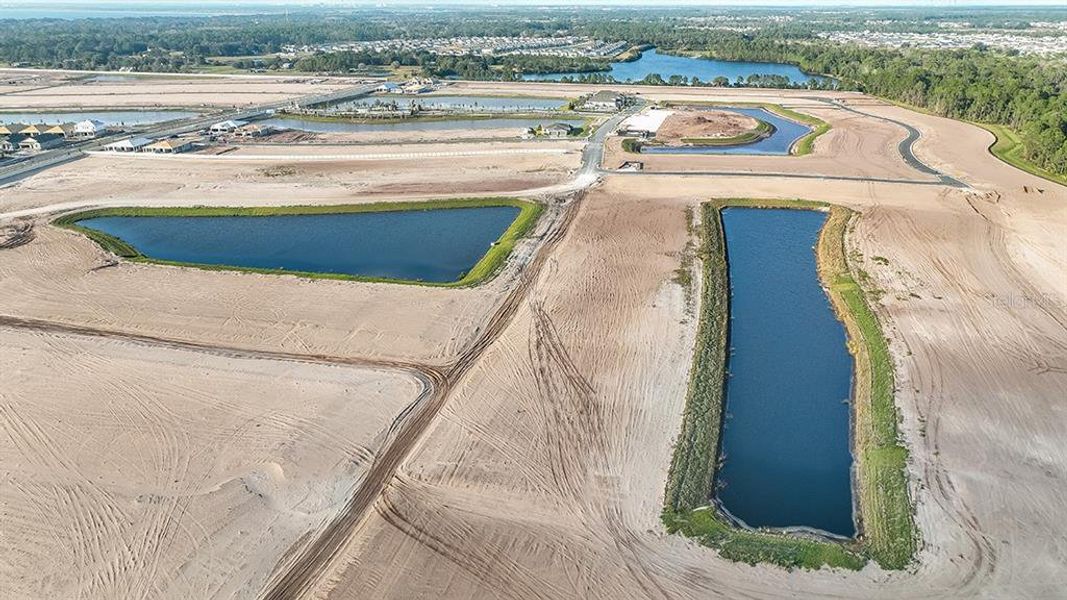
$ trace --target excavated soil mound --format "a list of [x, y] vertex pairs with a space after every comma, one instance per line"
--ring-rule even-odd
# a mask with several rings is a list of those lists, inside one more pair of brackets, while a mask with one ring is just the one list
[[742, 114], [720, 110], [681, 110], [668, 117], [657, 131], [656, 140], [667, 145], [682, 145], [686, 143], [682, 140], [700, 139], [723, 139], [736, 137], [757, 130], [760, 122], [756, 119]]

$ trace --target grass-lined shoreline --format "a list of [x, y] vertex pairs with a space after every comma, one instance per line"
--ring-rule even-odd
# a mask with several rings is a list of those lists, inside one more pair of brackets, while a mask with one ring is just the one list
[[[893, 372], [887, 346], [863, 292], [854, 279], [845, 258], [844, 233], [853, 211], [821, 202], [733, 199], [709, 201], [703, 205], [702, 255], [704, 279], [697, 340], [681, 432], [676, 443], [667, 482], [662, 520], [670, 533], [681, 533], [719, 550], [723, 557], [749, 563], [768, 562], [790, 568], [819, 568], [823, 566], [860, 569], [869, 557], [887, 569], [905, 568], [915, 555], [916, 538], [905, 472], [907, 453], [898, 441], [896, 408], [893, 402]], [[856, 539], [843, 542], [804, 538], [774, 530], [752, 530], [735, 527], [711, 504], [720, 452], [720, 436], [724, 409], [729, 313], [728, 262], [720, 211], [728, 207], [783, 208], [829, 210], [829, 216], [820, 233], [817, 250], [820, 279], [827, 288], [837, 316], [845, 323], [854, 364], [855, 383], [852, 398], [853, 448], [858, 474], [854, 495], [858, 501], [862, 524]]]
[[1026, 172], [1058, 184], [1067, 186], [1067, 175], [1053, 172], [1043, 168], [1026, 159], [1022, 154], [1024, 148], [1021, 139], [1016, 132], [1006, 125], [983, 123], [973, 123], [994, 134], [995, 142], [988, 148], [989, 152], [1004, 162]]
[[[112, 207], [86, 210], [60, 216], [52, 221], [53, 225], [81, 233], [118, 257], [135, 262], [188, 267], [209, 270], [288, 275], [308, 278], [404, 284], [438, 287], [470, 287], [487, 281], [502, 268], [516, 243], [533, 229], [544, 208], [540, 203], [510, 198], [493, 197], [452, 200], [437, 200], [406, 202], [380, 202], [361, 204], [264, 207]], [[511, 206], [521, 210], [511, 224], [475, 265], [458, 280], [449, 282], [435, 282], [333, 273], [219, 265], [155, 259], [141, 254], [136, 248], [119, 238], [78, 224], [82, 220], [99, 217], [199, 217], [311, 215], [365, 213], [490, 207]]]
[[790, 153], [794, 156], [803, 156], [811, 153], [816, 139], [829, 131], [832, 127], [827, 123], [819, 118], [789, 109], [777, 104], [768, 103], [734, 102], [727, 103], [711, 101], [688, 101], [682, 102], [665, 102], [665, 106], [679, 106], [692, 105], [718, 107], [726, 109], [733, 106], [740, 107], [762, 108], [779, 116], [812, 127], [812, 131], [800, 138], [791, 146]]

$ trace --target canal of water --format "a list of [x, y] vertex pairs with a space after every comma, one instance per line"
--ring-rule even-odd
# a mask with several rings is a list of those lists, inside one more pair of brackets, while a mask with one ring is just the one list
[[827, 215], [817, 211], [728, 208], [722, 214], [729, 263], [730, 310], [728, 374], [722, 444], [723, 463], [717, 474], [719, 504], [734, 517], [753, 527], [808, 527], [851, 538], [855, 533], [851, 488], [850, 399], [853, 361], [847, 349], [845, 332], [819, 282], [813, 247]]
[[382, 94], [336, 104], [331, 108], [344, 109], [364, 108], [379, 103], [387, 103], [394, 102], [401, 107], [417, 105], [425, 109], [446, 110], [487, 111], [547, 111], [558, 110], [567, 104], [566, 100], [558, 98], [477, 96], [465, 95], [404, 95]]
[[583, 123], [583, 119], [567, 118], [485, 118], [481, 119], [461, 118], [453, 118], [441, 120], [411, 119], [387, 122], [320, 121], [293, 117], [265, 119], [261, 123], [285, 128], [311, 132], [378, 132], [401, 131], [458, 130], [519, 129], [532, 128], [559, 122], [568, 123], [579, 128]]
[[510, 206], [378, 212], [263, 216], [97, 217], [78, 221], [80, 226], [104, 232], [125, 241], [150, 259], [214, 265], [440, 282], [456, 281], [472, 268], [515, 219], [520, 209]]
[[[611, 70], [601, 74], [608, 75], [621, 82], [633, 82], [640, 81], [652, 74], [659, 74], [665, 81], [672, 75], [678, 75], [690, 78], [697, 77], [704, 82], [711, 82], [717, 77], [725, 77], [733, 84], [738, 77], [746, 78], [751, 75], [778, 75], [787, 77], [793, 83], [804, 83], [812, 79], [828, 82], [829, 78], [806, 74], [795, 65], [779, 63], [769, 63], [738, 61], [727, 61], [660, 54], [654, 48], [643, 52], [641, 57], [636, 61], [611, 63]], [[568, 73], [536, 74], [524, 75], [525, 80], [558, 80], [564, 77], [579, 78], [590, 73]]]
[[140, 110], [129, 110], [125, 111], [88, 111], [66, 112], [0, 112], [0, 123], [22, 123], [26, 124], [45, 123], [51, 124], [75, 122], [90, 119], [101, 121], [109, 126], [130, 126], [155, 123], [196, 116], [198, 113], [187, 111], [162, 111]]
[[811, 128], [805, 125], [778, 115], [762, 108], [724, 107], [714, 107], [718, 110], [726, 110], [747, 115], [769, 123], [776, 128], [771, 135], [753, 143], [725, 146], [661, 146], [647, 145], [641, 148], [641, 153], [654, 154], [742, 154], [765, 155], [788, 155], [794, 143], [811, 132]]

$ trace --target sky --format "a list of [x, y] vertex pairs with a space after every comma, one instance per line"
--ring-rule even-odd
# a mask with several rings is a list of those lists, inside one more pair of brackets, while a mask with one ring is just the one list
[[[917, 6], [1049, 6], [1064, 7], [1066, 0], [586, 0], [579, 3], [574, 0], [295, 0], [193, 0], [187, 4], [214, 7], [292, 6], [296, 7], [319, 6], [342, 7], [346, 6], [433, 5], [531, 6], [546, 5], [585, 6], [593, 5], [644, 6], [776, 6], [793, 7], [816, 6], [862, 6], [866, 7]], [[0, 9], [30, 7], [38, 8], [57, 7], [97, 8], [106, 5], [123, 5], [135, 10], [164, 5], [170, 8], [184, 4], [173, 0], [127, 0], [121, 3], [102, 0], [0, 0]]]

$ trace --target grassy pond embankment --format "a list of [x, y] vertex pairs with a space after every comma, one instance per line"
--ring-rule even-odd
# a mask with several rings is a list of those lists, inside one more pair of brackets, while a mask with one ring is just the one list
[[453, 287], [476, 285], [498, 272], [517, 241], [531, 230], [543, 208], [541, 204], [509, 198], [359, 204], [335, 206], [147, 208], [143, 207], [97, 209], [61, 216], [53, 224], [83, 233], [109, 251], [130, 261], [226, 270], [297, 275], [306, 277], [408, 283]]
[[[818, 568], [824, 566], [858, 569], [870, 558], [886, 569], [902, 569], [912, 561], [918, 543], [905, 475], [906, 451], [898, 440], [891, 359], [874, 313], [847, 262], [844, 247], [845, 232], [853, 213], [842, 207], [801, 201], [718, 200], [703, 205], [701, 233], [704, 275], [697, 341], [688, 397], [666, 487], [663, 520], [670, 532], [679, 532], [717, 549], [726, 558], [752, 563], [769, 562], [788, 567]], [[810, 264], [796, 273], [797, 262]]]

